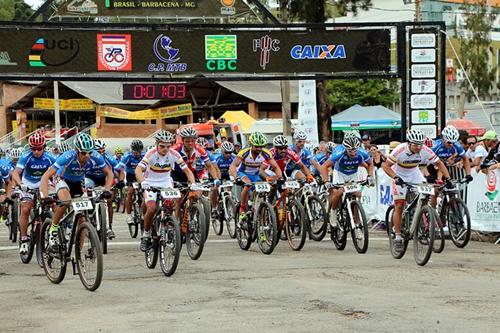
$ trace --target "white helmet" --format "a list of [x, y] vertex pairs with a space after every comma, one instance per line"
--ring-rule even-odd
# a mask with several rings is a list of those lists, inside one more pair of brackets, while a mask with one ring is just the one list
[[307, 140], [307, 134], [303, 131], [298, 131], [294, 133], [294, 139], [297, 140]]
[[[288, 145], [288, 141], [286, 137], [283, 135], [279, 135], [275, 137], [274, 137], [273, 141], [273, 145], [276, 147], [281, 147], [286, 146]], [[301, 138], [300, 140], [302, 140]]]
[[19, 158], [23, 152], [24, 151], [23, 148], [19, 147], [20, 148], [14, 148], [10, 150], [9, 156], [13, 159], [19, 159]]
[[447, 125], [442, 131], [442, 136], [444, 140], [444, 141], [454, 143], [458, 141], [459, 137], [459, 133], [457, 129], [453, 126], [451, 125]]
[[361, 139], [361, 135], [359, 131], [357, 130], [348, 130], [350, 131], [345, 131], [344, 134], [344, 138], [349, 137], [355, 137], [359, 139]]
[[209, 144], [209, 142], [206, 138], [202, 137], [198, 137], [196, 141], [196, 145], [197, 143], [198, 145], [204, 147], [202, 148], [207, 148]]
[[196, 130], [192, 127], [188, 126], [181, 129], [179, 133], [182, 138], [196, 138], [197, 136]]
[[95, 139], [94, 142], [94, 149], [96, 150], [105, 149], [106, 147], [106, 145], [104, 141], [99, 139]]
[[327, 143], [325, 147], [327, 152], [332, 153], [333, 150], [335, 146], [335, 143], [330, 141], [330, 142]]
[[425, 136], [422, 131], [414, 129], [409, 129], [406, 134], [407, 140], [409, 143], [420, 144], [418, 145], [423, 145], [425, 140]]
[[346, 136], [348, 137], [344, 137], [343, 142], [344, 143], [342, 143], [345, 148], [350, 150], [352, 149], [356, 149], [361, 147], [361, 144], [360, 139], [354, 136]]
[[154, 137], [157, 143], [161, 142], [172, 143], [175, 141], [175, 138], [173, 134], [169, 132], [164, 130], [161, 130], [157, 132]]
[[221, 146], [221, 150], [224, 152], [233, 152], [234, 150], [234, 146], [231, 142], [227, 141], [224, 141]]

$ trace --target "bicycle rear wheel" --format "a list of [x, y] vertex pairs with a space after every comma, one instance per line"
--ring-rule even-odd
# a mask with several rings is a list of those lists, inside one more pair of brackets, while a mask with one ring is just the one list
[[161, 235], [159, 246], [160, 258], [160, 266], [163, 272], [166, 276], [170, 276], [175, 273], [179, 261], [181, 245], [181, 233], [179, 224], [174, 221], [171, 217], [167, 217], [164, 222], [164, 227], [161, 228], [160, 236]]
[[348, 213], [346, 208], [339, 214], [337, 214], [337, 211], [332, 209], [329, 214], [331, 220], [335, 213], [336, 219], [335, 225], [331, 226], [331, 238], [334, 243], [337, 250], [344, 250], [347, 242], [347, 233], [346, 226], [348, 222], [349, 224], [348, 217]]
[[456, 247], [461, 248], [465, 247], [468, 243], [470, 239], [471, 231], [471, 220], [469, 211], [462, 199], [456, 197], [451, 199], [448, 205], [447, 215], [448, 221], [448, 226], [450, 233], [452, 241]]
[[154, 269], [156, 266], [158, 259], [159, 252], [158, 237], [156, 226], [157, 224], [156, 220], [153, 220], [153, 222], [151, 228], [152, 244], [151, 248], [145, 251], [145, 256], [146, 266], [150, 269]]
[[432, 208], [425, 204], [418, 213], [417, 211], [418, 216], [415, 227], [413, 235], [414, 250], [414, 254], [415, 260], [419, 266], [424, 266], [428, 261], [432, 253], [434, 240], [435, 232], [434, 228], [436, 223], [434, 213]]
[[277, 243], [277, 228], [276, 219], [273, 208], [269, 203], [265, 202], [261, 202], [258, 208], [257, 215], [257, 239], [258, 245], [262, 253], [267, 254], [271, 254], [273, 251]]
[[238, 219], [240, 218], [239, 213], [240, 209], [240, 205], [238, 204], [235, 209], [235, 235], [237, 239], [239, 247], [243, 250], [248, 250], [251, 245], [251, 239], [253, 231], [251, 227], [251, 222], [246, 221], [244, 227], [242, 227], [242, 222]]
[[229, 195], [225, 195], [227, 196], [224, 196], [225, 205], [224, 218], [229, 236], [234, 239], [235, 237], [236, 239], [236, 226], [235, 228], [236, 221], [235, 216], [237, 215], [236, 213], [236, 209], [232, 199]]
[[320, 198], [314, 195], [307, 198], [306, 209], [306, 214], [308, 221], [308, 231], [310, 238], [316, 241], [321, 241], [325, 237], [327, 229], [328, 218], [328, 214], [326, 213], [326, 209], [323, 203]]
[[10, 219], [9, 230], [10, 234], [9, 238], [14, 244], [17, 240], [17, 238], [19, 226], [18, 227], [19, 219], [19, 202], [17, 199], [13, 200], [13, 204], [9, 206], [10, 208]]
[[223, 231], [224, 221], [224, 215], [223, 217], [224, 211], [222, 202], [218, 202], [216, 209], [217, 209], [217, 217], [215, 218], [211, 218], [211, 223], [215, 234], [217, 235], [221, 235]]
[[77, 228], [75, 239], [75, 258], [78, 274], [83, 285], [88, 291], [95, 291], [101, 284], [103, 272], [103, 258], [102, 251], [97, 233], [93, 225], [87, 222], [82, 222]]
[[43, 224], [41, 230], [40, 244], [43, 267], [46, 275], [51, 283], [58, 284], [64, 279], [67, 267], [66, 254], [66, 247], [62, 228], [58, 228], [58, 247], [51, 248], [49, 244], [50, 228], [52, 223], [50, 220], [46, 220]]
[[208, 237], [210, 225], [211, 223], [211, 205], [208, 199], [207, 198], [202, 196], [201, 198], [201, 202], [203, 207], [203, 210], [205, 221], [203, 225], [205, 228], [205, 237], [203, 241], [204, 243]]
[[[400, 251], [396, 251], [394, 244], [394, 240], [396, 235], [395, 233], [393, 219], [394, 205], [390, 205], [386, 212], [385, 221], [387, 225], [387, 231], [389, 239], [390, 251], [393, 258], [397, 259], [401, 259], [404, 255], [406, 251], [408, 244], [408, 240], [406, 236], [403, 237], [404, 241], [403, 245], [403, 249]], [[406, 235], [406, 232], [404, 230], [405, 226], [404, 221], [402, 221], [402, 235]]]
[[354, 222], [359, 221], [359, 224], [355, 224], [355, 228], [351, 230], [351, 236], [355, 247], [358, 253], [362, 254], [367, 252], [369, 241], [369, 235], [367, 223], [366, 215], [362, 206], [358, 201], [353, 200], [351, 203], [351, 210], [354, 218], [355, 218]]
[[108, 214], [108, 208], [106, 203], [99, 203], [98, 206], [98, 211], [95, 213], [98, 214], [95, 218], [99, 220], [98, 226], [99, 224], [99, 228], [97, 231], [99, 239], [101, 243], [102, 252], [103, 254], [107, 254], [107, 236]]
[[287, 238], [288, 243], [292, 250], [297, 251], [301, 250], [305, 243], [307, 234], [306, 219], [304, 209], [300, 203], [294, 199], [290, 199], [287, 206], [287, 212], [285, 222], [285, 230]]
[[189, 257], [193, 260], [197, 260], [201, 255], [203, 251], [204, 245], [206, 238], [206, 219], [204, 213], [204, 206], [200, 203], [193, 203], [188, 208], [188, 227], [186, 233], [186, 246]]

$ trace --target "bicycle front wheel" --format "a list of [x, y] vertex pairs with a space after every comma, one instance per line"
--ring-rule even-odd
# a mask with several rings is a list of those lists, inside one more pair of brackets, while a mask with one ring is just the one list
[[433, 252], [436, 253], [441, 253], [444, 249], [445, 245], [445, 241], [444, 226], [442, 220], [439, 216], [435, 210], [434, 211], [435, 222], [434, 231], [434, 237]]
[[16, 199], [10, 207], [10, 222], [9, 226], [10, 236], [9, 238], [14, 244], [17, 240], [17, 238], [19, 226], [18, 227], [19, 219], [19, 201]]
[[288, 201], [285, 223], [285, 230], [287, 238], [288, 243], [292, 250], [297, 251], [301, 250], [305, 243], [306, 239], [307, 232], [307, 228], [305, 223], [306, 219], [304, 209], [302, 205], [294, 199]]
[[108, 214], [108, 208], [106, 203], [99, 203], [98, 207], [98, 211], [96, 212], [99, 223], [98, 222], [99, 228], [97, 231], [101, 244], [102, 252], [103, 254], [107, 254], [107, 236]]
[[351, 235], [353, 242], [354, 246], [358, 253], [362, 254], [367, 252], [369, 241], [369, 235], [367, 223], [366, 215], [362, 206], [358, 201], [353, 200], [351, 203], [351, 210], [353, 215], [355, 228], [351, 230]]
[[28, 252], [25, 254], [20, 254], [20, 258], [23, 264], [28, 264], [31, 260], [34, 252], [36, 239], [36, 232], [34, 229], [34, 221], [32, 221], [28, 224], [28, 228], [27, 233], [29, 235]]
[[208, 237], [210, 224], [211, 222], [211, 205], [208, 199], [207, 198], [202, 196], [201, 198], [201, 202], [204, 210], [203, 213], [204, 213], [205, 221], [203, 225], [205, 229], [205, 237], [203, 241], [204, 243]]
[[269, 203], [265, 202], [261, 202], [257, 212], [257, 239], [258, 245], [262, 253], [267, 254], [271, 254], [273, 251], [277, 243], [278, 234], [277, 229], [276, 219], [273, 208]]
[[234, 239], [235, 237], [236, 239], [236, 218], [235, 220], [236, 213], [236, 209], [232, 199], [229, 195], [224, 196], [225, 205], [224, 218], [229, 236]]
[[349, 222], [349, 215], [346, 208], [339, 214], [337, 214], [337, 211], [332, 209], [329, 214], [330, 220], [335, 223], [330, 222], [331, 226], [331, 238], [334, 243], [337, 250], [344, 250], [347, 242], [347, 232], [346, 227]]
[[160, 266], [163, 272], [166, 276], [170, 276], [175, 273], [179, 261], [181, 245], [181, 233], [179, 224], [175, 222], [172, 218], [169, 217], [164, 220], [164, 225], [161, 230], [161, 236], [159, 245], [160, 259]]
[[456, 247], [461, 248], [465, 247], [468, 243], [470, 239], [471, 231], [471, 222], [469, 210], [465, 204], [462, 199], [457, 197], [450, 200], [447, 211], [448, 225], [452, 241]]
[[328, 217], [325, 206], [318, 196], [308, 196], [306, 204], [306, 213], [309, 224], [309, 232], [310, 238], [316, 241], [321, 241], [325, 237], [327, 229]]
[[191, 204], [188, 208], [188, 227], [186, 233], [186, 246], [189, 257], [193, 260], [197, 260], [201, 255], [203, 251], [204, 245], [206, 238], [206, 221], [203, 204], [197, 203]]
[[223, 230], [224, 217], [223, 215], [224, 211], [222, 202], [219, 202], [216, 208], [217, 210], [217, 217], [211, 219], [211, 223], [215, 234], [219, 236], [222, 234]]
[[417, 224], [414, 228], [413, 236], [414, 250], [414, 258], [418, 265], [423, 266], [428, 262], [432, 253], [435, 233], [435, 223], [436, 225], [435, 216], [433, 210], [429, 205], [424, 205], [417, 214], [417, 218], [416, 222]]
[[51, 221], [47, 219], [43, 224], [41, 230], [40, 247], [43, 266], [46, 275], [51, 283], [58, 284], [64, 279], [67, 267], [66, 256], [66, 251], [63, 232], [61, 227], [58, 230], [58, 244], [51, 247], [49, 243]]
[[252, 224], [251, 221], [240, 221], [240, 215], [239, 213], [240, 209], [240, 205], [235, 206], [235, 235], [237, 239], [239, 247], [243, 250], [247, 251], [250, 247], [252, 242], [251, 237], [253, 230], [251, 227]]
[[148, 249], [145, 252], [145, 256], [146, 266], [150, 269], [154, 269], [156, 266], [158, 259], [159, 252], [158, 247], [159, 249], [158, 242], [158, 238], [156, 230], [156, 226], [157, 224], [156, 219], [154, 219], [151, 228], [152, 242], [152, 246]]
[[389, 243], [391, 255], [396, 259], [401, 259], [404, 255], [407, 249], [408, 243], [408, 239], [406, 236], [406, 232], [404, 231], [405, 225], [404, 221], [402, 221], [401, 231], [403, 236], [404, 234], [403, 248], [400, 252], [396, 250], [394, 244], [394, 240], [396, 236], [393, 219], [394, 209], [394, 205], [390, 205], [386, 212], [385, 221], [387, 225], [387, 231], [389, 239]]
[[97, 233], [94, 227], [89, 222], [83, 222], [77, 228], [75, 240], [75, 258], [78, 274], [83, 285], [88, 291], [95, 291], [100, 286], [103, 274], [103, 258], [102, 251]]
[[131, 237], [132, 238], [136, 238], [138, 234], [138, 227], [140, 222], [141, 216], [141, 212], [140, 208], [137, 203], [134, 203], [132, 209], [133, 209], [132, 213], [133, 219], [133, 223], [129, 224], [128, 225], [129, 233]]

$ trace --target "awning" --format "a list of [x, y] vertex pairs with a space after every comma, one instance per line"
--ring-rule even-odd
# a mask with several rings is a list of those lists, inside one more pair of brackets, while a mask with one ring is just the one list
[[243, 111], [226, 111], [222, 116], [221, 118], [224, 118], [226, 123], [234, 123], [239, 124], [239, 125], [243, 131], [243, 132], [247, 132], [248, 129], [253, 125], [256, 120], [247, 113]]
[[401, 128], [401, 115], [381, 105], [364, 107], [357, 104], [331, 117], [332, 127], [332, 131], [349, 130], [356, 129], [360, 130], [375, 129], [396, 129]]
[[452, 119], [447, 121], [447, 125], [451, 125], [458, 129], [464, 130], [468, 132], [469, 135], [479, 136], [483, 135], [486, 131], [487, 130], [483, 127], [470, 120], [466, 119], [462, 119], [458, 118], [460, 119]]

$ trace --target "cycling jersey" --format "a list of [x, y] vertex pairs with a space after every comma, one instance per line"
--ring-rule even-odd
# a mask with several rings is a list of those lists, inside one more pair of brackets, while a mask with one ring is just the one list
[[236, 158], [242, 161], [238, 169], [238, 173], [242, 172], [240, 173], [251, 175], [258, 175], [260, 167], [262, 163], [270, 161], [272, 159], [271, 154], [267, 149], [263, 149], [255, 158], [251, 152], [251, 148], [246, 148], [241, 150], [238, 154]]
[[[311, 164], [311, 161], [313, 157], [312, 153], [306, 148], [302, 148], [301, 150], [298, 149], [294, 143], [290, 147], [291, 150], [297, 154], [302, 162], [306, 167], [310, 168]], [[301, 168], [294, 163], [289, 163], [287, 166], [286, 170], [300, 169]]]
[[[184, 146], [182, 143], [174, 144], [171, 149], [177, 152], [182, 158], [187, 166], [192, 172], [196, 174], [196, 162], [199, 160], [205, 164], [210, 161], [209, 157], [206, 150], [202, 147], [196, 144], [194, 146], [189, 156], [188, 155], [184, 148]], [[174, 171], [178, 172], [182, 172], [181, 167], [176, 163]]]
[[[97, 165], [96, 161], [92, 160], [91, 159], [92, 165], [92, 166], [90, 170], [85, 175], [91, 178], [105, 178], [105, 175], [102, 169], [102, 168]], [[103, 154], [105, 155], [101, 155], [105, 161], [106, 165], [111, 167], [112, 171], [115, 171], [120, 164], [121, 167], [121, 165], [114, 157], [107, 153]]]
[[453, 156], [453, 155], [457, 154], [458, 157], [462, 157], [465, 155], [465, 151], [461, 145], [457, 142], [454, 142], [450, 148], [447, 148], [444, 141], [442, 139], [436, 140], [431, 150], [441, 159], [446, 159]]
[[52, 154], [45, 152], [38, 158], [36, 158], [32, 150], [28, 150], [21, 155], [16, 166], [17, 169], [21, 170], [22, 174], [22, 182], [26, 185], [31, 189], [35, 189], [39, 187], [39, 183], [44, 172], [56, 161]]
[[215, 162], [217, 165], [221, 173], [221, 178], [225, 180], [229, 180], [229, 168], [230, 166], [233, 162], [236, 157], [236, 155], [234, 154], [230, 154], [228, 158], [224, 157], [227, 155], [223, 154], [222, 154], [217, 157]]
[[125, 166], [125, 172], [129, 175], [135, 175], [135, 169], [144, 156], [144, 155], [143, 151], [138, 157], [134, 156], [134, 152], [129, 151], [123, 155], [118, 166], [115, 168], [118, 170]]
[[346, 150], [344, 146], [336, 146], [329, 159], [332, 163], [335, 171], [339, 172], [346, 175], [352, 175], [357, 173], [359, 166], [371, 161], [371, 157], [365, 149], [359, 148], [356, 150], [356, 154], [353, 158], [349, 157]]
[[[323, 165], [329, 158], [329, 156], [325, 153], [319, 153], [314, 156], [314, 160], [320, 165]], [[316, 176], [320, 176], [320, 171], [317, 169], [313, 167], [311, 167], [312, 170], [314, 175]]]
[[[199, 174], [199, 173], [203, 173], [206, 172], [206, 163], [200, 158], [198, 158], [195, 163], [196, 172]], [[211, 163], [215, 163], [216, 161], [216, 160], [215, 156], [211, 153], [207, 151], [207, 153], [209, 160]]]
[[5, 181], [9, 180], [10, 174], [10, 170], [11, 172], [12, 168], [10, 160], [4, 159], [0, 159], [0, 178]]
[[[273, 148], [269, 151], [270, 153], [272, 158], [275, 160], [279, 167], [282, 172], [284, 172], [287, 167], [290, 163], [299, 164], [301, 163], [301, 159], [299, 157], [292, 149], [288, 148], [284, 157], [281, 157], [281, 156], [278, 151], [274, 148]], [[269, 162], [264, 162], [265, 167], [269, 166]]]
[[419, 164], [433, 164], [439, 161], [438, 157], [431, 149], [424, 145], [419, 153], [412, 153], [409, 149], [408, 143], [402, 143], [397, 146], [389, 156], [389, 160], [393, 162], [392, 168], [396, 175], [402, 178], [404, 181], [411, 182], [409, 179], [421, 179], [421, 173], [419, 169]]
[[170, 174], [176, 164], [181, 170], [188, 168], [180, 154], [171, 147], [165, 156], [158, 154], [156, 147], [154, 147], [146, 153], [144, 157], [138, 165], [145, 169], [144, 176], [144, 184], [160, 188], [173, 186]]
[[106, 167], [106, 163], [104, 159], [101, 155], [96, 152], [92, 152], [88, 161], [84, 165], [80, 165], [78, 158], [78, 153], [75, 149], [64, 153], [59, 157], [56, 160], [52, 167], [57, 170], [57, 175], [65, 180], [72, 182], [79, 182], [83, 181], [86, 173], [90, 171], [93, 167], [104, 168]]

